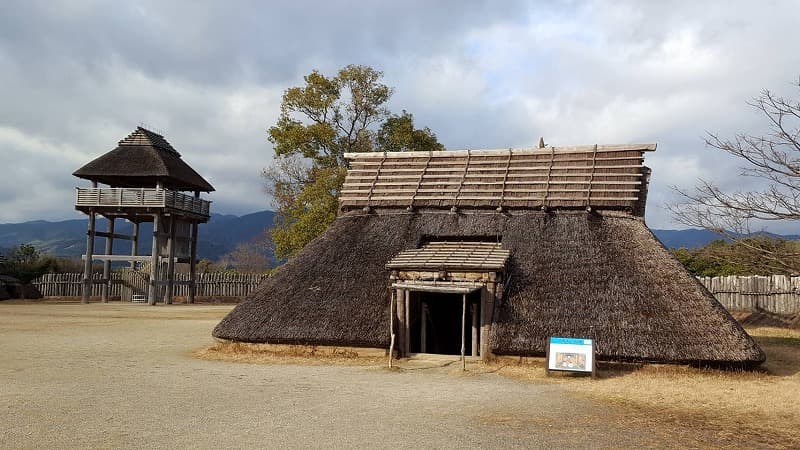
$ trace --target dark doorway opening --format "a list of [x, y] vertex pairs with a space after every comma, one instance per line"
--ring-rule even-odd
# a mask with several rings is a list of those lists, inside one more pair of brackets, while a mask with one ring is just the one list
[[[463, 294], [417, 292], [412, 292], [410, 300], [410, 330], [409, 353], [427, 353], [451, 355], [460, 355], [462, 343]], [[466, 309], [466, 319], [464, 329], [465, 356], [471, 355], [473, 346], [473, 334], [475, 347], [479, 349], [479, 334], [478, 329], [480, 322], [480, 290], [467, 294]], [[477, 327], [473, 333], [473, 326]]]

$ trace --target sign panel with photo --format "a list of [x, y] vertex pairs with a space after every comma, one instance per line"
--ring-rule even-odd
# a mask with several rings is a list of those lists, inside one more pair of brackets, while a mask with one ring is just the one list
[[550, 337], [548, 342], [547, 363], [547, 370], [561, 371], [582, 372], [594, 373], [595, 362], [594, 359], [594, 344], [592, 339], [572, 338], [554, 337]]

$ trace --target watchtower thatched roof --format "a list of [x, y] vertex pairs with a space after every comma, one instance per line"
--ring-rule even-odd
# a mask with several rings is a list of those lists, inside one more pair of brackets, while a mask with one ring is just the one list
[[[519, 152], [495, 151], [480, 156], [506, 160], [498, 168], [473, 165], [475, 155], [462, 155], [471, 162], [453, 165], [445, 151], [440, 155], [416, 152], [401, 156], [377, 154], [355, 158], [376, 165], [355, 166], [348, 174], [345, 190], [360, 191], [341, 194], [342, 212], [330, 227], [292, 258], [216, 326], [214, 337], [239, 341], [316, 345], [383, 347], [389, 346], [392, 262], [410, 260], [425, 270], [424, 258], [432, 257], [430, 242], [479, 242], [500, 244], [503, 253], [491, 259], [505, 267], [503, 286], [492, 308], [488, 347], [492, 354], [543, 356], [549, 336], [594, 338], [599, 359], [610, 360], [750, 366], [763, 362], [766, 355], [714, 297], [666, 250], [645, 225], [643, 216], [649, 170], [642, 165], [641, 153], [650, 147], [637, 147], [623, 162], [603, 162], [595, 150], [570, 153], [568, 168], [557, 170], [550, 149]], [[387, 167], [387, 159], [422, 160], [421, 170], [401, 171], [399, 166]], [[608, 174], [623, 170], [625, 187], [597, 187], [622, 181]], [[482, 190], [481, 180], [491, 184], [490, 193], [467, 193], [465, 189]], [[544, 154], [544, 170], [529, 160]], [[429, 171], [432, 167], [454, 171]], [[436, 255], [441, 262], [449, 256]], [[514, 161], [516, 155], [528, 161]]]
[[213, 186], [181, 159], [181, 155], [159, 134], [138, 126], [132, 133], [118, 143], [116, 148], [88, 163], [72, 174], [77, 177], [109, 185], [113, 187], [154, 187], [158, 182], [162, 182], [165, 188], [180, 191], [196, 191], [209, 192], [214, 191]]

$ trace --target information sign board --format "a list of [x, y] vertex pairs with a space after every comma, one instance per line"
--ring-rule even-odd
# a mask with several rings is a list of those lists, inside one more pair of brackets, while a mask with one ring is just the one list
[[547, 371], [559, 371], [578, 372], [595, 373], [595, 360], [594, 341], [591, 339], [558, 337], [550, 337], [548, 342], [547, 355]]

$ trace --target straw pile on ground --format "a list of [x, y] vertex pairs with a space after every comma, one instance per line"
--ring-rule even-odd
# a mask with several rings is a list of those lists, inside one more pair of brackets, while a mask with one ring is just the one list
[[368, 214], [352, 212], [341, 215], [329, 228], [266, 281], [215, 328], [213, 336], [234, 341], [369, 347], [389, 347], [389, 273], [384, 264], [401, 250], [415, 248], [432, 236], [454, 240], [463, 237], [499, 240], [511, 253], [508, 285], [503, 299], [495, 308], [489, 346], [494, 354], [543, 356], [548, 335], [595, 338], [599, 360], [612, 360], [750, 366], [763, 362], [765, 354], [709, 292], [688, 274], [655, 238], [640, 218], [621, 215], [598, 215], [581, 212], [512, 212], [464, 211], [458, 214], [439, 211], [416, 211], [389, 210]]

